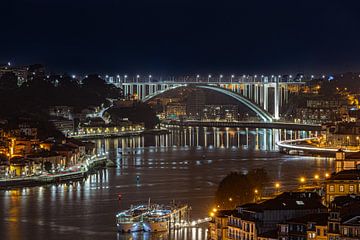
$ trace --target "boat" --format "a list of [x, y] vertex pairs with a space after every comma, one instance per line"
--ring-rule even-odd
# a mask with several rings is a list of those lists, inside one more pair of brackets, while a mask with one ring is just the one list
[[146, 205], [138, 205], [127, 210], [119, 212], [116, 216], [116, 220], [117, 228], [118, 232], [124, 233], [128, 233], [141, 231], [148, 232], [163, 232], [172, 229], [180, 227], [183, 223], [188, 222], [189, 218], [189, 214], [190, 208], [186, 205], [179, 205], [174, 203], [170, 205], [166, 205], [152, 204], [151, 206], [150, 202]]
[[168, 231], [170, 226], [169, 227], [171, 216], [172, 211], [167, 209], [163, 209], [159, 208], [160, 209], [154, 209], [145, 214], [144, 219], [143, 225], [144, 231], [149, 232], [159, 232]]
[[143, 218], [144, 214], [148, 212], [148, 206], [146, 205], [139, 205], [135, 206], [130, 208], [130, 209], [120, 212], [116, 215], [117, 224], [117, 228], [119, 232], [126, 233], [134, 232], [143, 231]]

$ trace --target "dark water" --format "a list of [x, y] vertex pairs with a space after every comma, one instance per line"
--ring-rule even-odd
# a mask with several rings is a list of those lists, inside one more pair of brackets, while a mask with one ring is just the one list
[[[272, 179], [268, 184], [270, 192], [275, 181], [281, 182], [282, 188], [287, 189], [295, 187], [300, 176], [312, 177], [315, 173], [323, 175], [332, 168], [332, 161], [327, 159], [304, 157], [294, 157], [282, 155], [274, 151], [275, 147], [256, 146], [256, 132], [241, 134], [239, 142], [236, 133], [230, 136], [227, 145], [226, 132], [221, 132], [219, 138], [222, 144], [210, 143], [204, 148], [204, 137], [198, 136], [199, 141], [189, 139], [189, 132], [185, 138], [184, 133], [176, 132], [169, 135], [97, 140], [98, 151], [108, 151], [110, 156], [119, 166], [115, 168], [104, 170], [90, 177], [84, 182], [72, 185], [47, 186], [7, 191], [0, 191], [0, 239], [59, 239], [63, 240], [76, 239], [206, 239], [206, 228], [185, 229], [167, 234], [149, 235], [117, 235], [114, 216], [119, 207], [126, 208], [132, 204], [147, 202], [150, 197], [153, 202], [167, 203], [173, 200], [189, 203], [192, 207], [192, 217], [196, 219], [205, 217], [213, 206], [213, 195], [220, 180], [231, 171], [247, 171], [253, 168], [265, 167]], [[118, 194], [122, 194], [122, 202], [118, 202]], [[244, 135], [249, 138], [244, 140]], [[191, 137], [196, 140], [196, 135]], [[186, 138], [187, 144], [183, 143]]]

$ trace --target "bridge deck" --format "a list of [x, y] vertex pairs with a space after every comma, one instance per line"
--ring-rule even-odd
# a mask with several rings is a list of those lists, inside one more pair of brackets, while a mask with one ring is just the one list
[[194, 120], [188, 121], [179, 121], [174, 120], [170, 121], [166, 121], [162, 124], [168, 125], [188, 127], [228, 127], [251, 128], [257, 128], [280, 129], [297, 130], [314, 131], [321, 131], [322, 129], [321, 125], [309, 124], [285, 123], [287, 122], [264, 122], [242, 121], [235, 121], [231, 122], [223, 121], [198, 121]]

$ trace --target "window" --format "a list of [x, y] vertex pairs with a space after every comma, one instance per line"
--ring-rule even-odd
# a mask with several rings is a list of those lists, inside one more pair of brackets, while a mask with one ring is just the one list
[[339, 187], [339, 191], [342, 192], [344, 192], [344, 185], [340, 185]]
[[354, 185], [350, 185], [349, 187], [349, 191], [352, 192], [354, 191]]
[[343, 234], [346, 235], [348, 234], [348, 229], [345, 227], [343, 230]]
[[334, 185], [330, 185], [329, 190], [330, 192], [334, 192]]
[[321, 233], [320, 229], [316, 229], [318, 237], [319, 235], [320, 237]]

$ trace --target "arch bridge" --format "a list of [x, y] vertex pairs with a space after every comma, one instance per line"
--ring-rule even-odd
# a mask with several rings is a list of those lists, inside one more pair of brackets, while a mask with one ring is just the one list
[[[279, 79], [276, 79], [271, 82], [266, 81], [248, 82], [178, 82], [172, 81], [150, 82], [127, 82], [121, 83], [121, 87], [123, 90], [125, 96], [136, 95], [138, 99], [145, 102], [166, 92], [181, 87], [194, 86], [200, 88], [218, 92], [233, 98], [243, 104], [261, 118], [264, 122], [271, 122], [279, 119], [280, 111], [280, 107], [288, 102], [289, 94], [291, 90], [289, 89], [299, 89], [299, 86], [305, 84], [304, 82], [279, 82]], [[274, 107], [271, 115], [269, 112], [269, 105], [270, 101]], [[273, 94], [269, 94], [271, 90]]]

